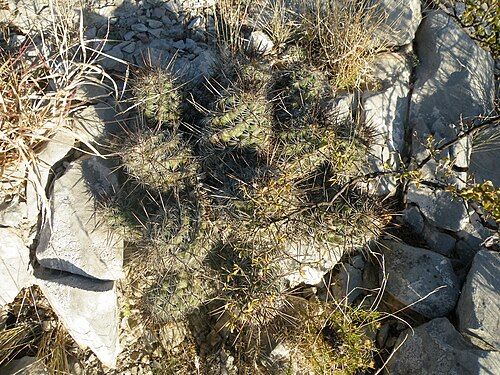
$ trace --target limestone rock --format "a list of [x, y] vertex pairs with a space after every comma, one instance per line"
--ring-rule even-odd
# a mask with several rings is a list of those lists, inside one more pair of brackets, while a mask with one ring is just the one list
[[500, 168], [498, 168], [498, 162], [500, 159], [500, 125], [490, 129], [479, 136], [473, 145], [470, 161], [470, 166], [469, 173], [474, 177], [477, 182], [483, 182], [488, 180], [492, 181], [495, 186], [500, 187]]
[[395, 346], [396, 348], [404, 341], [399, 350], [395, 352], [386, 369], [391, 375], [417, 374], [422, 375], [462, 375], [466, 374], [487, 375], [497, 373], [500, 366], [500, 353], [481, 350], [470, 345], [460, 334], [446, 318], [437, 318], [414, 329], [413, 334], [410, 328], [401, 333]]
[[469, 220], [467, 208], [463, 199], [455, 197], [450, 193], [441, 189], [433, 190], [424, 186], [418, 186], [415, 184], [411, 184], [408, 189], [406, 198], [408, 202], [412, 203], [417, 205], [420, 211], [429, 222], [431, 224], [438, 228], [454, 231], [459, 231], [465, 228]]
[[0, 228], [0, 307], [13, 301], [21, 289], [30, 286], [32, 283], [31, 271], [29, 263], [29, 248], [26, 247], [23, 241], [15, 231], [8, 228]]
[[500, 252], [484, 251], [478, 251], [475, 257], [465, 283], [457, 306], [458, 326], [459, 331], [469, 337], [473, 343], [486, 349], [493, 348], [496, 350], [500, 350]]
[[87, 157], [69, 166], [65, 174], [54, 181], [50, 199], [50, 215], [43, 224], [40, 233], [39, 245], [36, 252], [38, 261], [45, 267], [61, 270], [89, 277], [105, 280], [114, 280], [122, 277], [123, 249], [123, 239], [111, 229], [95, 210], [96, 200], [111, 195], [117, 187], [116, 176], [105, 166], [99, 157]]
[[268, 54], [273, 50], [274, 44], [267, 34], [259, 30], [251, 32], [248, 43], [248, 49], [253, 52], [259, 54], [264, 55]]
[[18, 195], [11, 200], [0, 203], [0, 225], [8, 227], [19, 227], [23, 219], [27, 217], [28, 208], [26, 202], [21, 202]]
[[0, 367], [0, 373], [6, 375], [50, 375], [49, 371], [44, 365], [42, 360], [32, 357], [25, 356], [19, 359], [14, 360], [10, 362], [5, 366]]
[[[400, 154], [403, 150], [404, 144], [405, 124], [408, 108], [408, 99], [411, 68], [405, 57], [395, 53], [387, 53], [380, 57], [373, 68], [373, 76], [382, 86], [382, 91], [374, 93], [370, 92], [364, 93], [362, 97], [363, 115], [365, 123], [373, 129], [375, 135], [371, 141], [372, 145], [369, 151], [369, 165], [365, 168], [367, 173], [381, 171], [388, 169], [398, 169], [400, 162]], [[373, 193], [380, 195], [387, 195], [395, 192], [396, 182], [394, 177], [384, 176], [371, 182], [368, 188]]]
[[376, 35], [381, 41], [391, 46], [400, 46], [408, 44], [412, 42], [418, 27], [422, 19], [420, 0], [414, 0], [403, 1], [399, 0], [372, 0], [376, 7], [378, 13], [384, 21], [380, 26]]
[[50, 174], [54, 172], [53, 168], [55, 164], [65, 157], [72, 148], [74, 144], [74, 137], [66, 131], [61, 130], [54, 135], [46, 144], [42, 151], [38, 155], [37, 170], [31, 170], [28, 174], [28, 181], [26, 189], [26, 198], [28, 209], [27, 215], [29, 223], [33, 225], [37, 223], [40, 211], [46, 202], [42, 201], [41, 195], [45, 196], [45, 190]]
[[338, 247], [319, 244], [314, 241], [299, 243], [289, 243], [285, 250], [287, 257], [280, 262], [286, 279], [292, 288], [302, 283], [310, 285], [315, 285], [320, 283], [324, 275], [336, 265], [341, 258], [344, 252], [343, 248], [339, 246]]
[[339, 273], [332, 278], [330, 289], [335, 300], [340, 301], [346, 298], [348, 303], [352, 303], [362, 292], [363, 276], [363, 271], [348, 263], [342, 265]]
[[117, 300], [113, 281], [101, 281], [59, 271], [52, 271], [45, 269], [40, 269], [35, 272], [36, 281], [55, 312], [73, 338], [79, 345], [90, 348], [101, 361], [105, 365], [112, 368], [115, 366], [117, 356], [120, 351], [118, 337], [119, 318]]
[[[494, 66], [493, 60], [489, 54], [478, 46], [459, 25], [442, 11], [429, 11], [416, 35], [419, 64], [416, 71], [416, 79], [410, 109], [410, 125], [415, 135], [412, 146], [415, 160], [419, 163], [430, 154], [424, 147], [429, 136], [433, 136], [436, 145], [440, 145], [455, 138], [459, 130], [458, 126], [462, 117], [466, 119], [487, 113], [493, 108], [494, 88], [493, 70]], [[454, 165], [464, 168], [468, 166], [470, 150], [470, 140], [466, 137], [454, 145], [444, 150], [438, 157], [439, 159], [448, 158]]]
[[385, 270], [388, 278], [385, 292], [406, 307], [413, 304], [410, 309], [428, 318], [444, 317], [452, 312], [458, 299], [460, 290], [458, 279], [453, 270], [450, 260], [432, 251], [414, 247], [401, 243], [386, 240], [381, 242], [380, 247], [385, 259]]

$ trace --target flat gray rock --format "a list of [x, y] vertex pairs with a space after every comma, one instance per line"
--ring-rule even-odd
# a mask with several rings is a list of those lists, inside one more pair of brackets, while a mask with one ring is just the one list
[[422, 185], [418, 186], [413, 183], [409, 186], [406, 197], [408, 202], [417, 205], [420, 211], [430, 224], [436, 227], [457, 232], [465, 228], [469, 221], [469, 217], [466, 205], [463, 199], [454, 196], [450, 193], [441, 189], [434, 190], [428, 187]]
[[54, 181], [50, 198], [50, 215], [42, 225], [39, 242], [36, 252], [38, 260], [42, 266], [103, 280], [114, 280], [123, 277], [122, 265], [123, 261], [123, 239], [108, 226], [105, 219], [101, 218], [95, 207], [97, 199], [110, 195], [118, 187], [116, 177], [102, 162], [98, 157], [88, 157], [71, 164], [63, 175]]
[[490, 375], [497, 374], [500, 367], [500, 352], [481, 350], [470, 345], [460, 334], [446, 318], [437, 318], [412, 330], [408, 329], [401, 333], [395, 346], [396, 348], [404, 341], [401, 347], [395, 352], [386, 369], [387, 373], [394, 375], [407, 375], [411, 374], [426, 375]]
[[[436, 144], [440, 145], [455, 138], [458, 132], [461, 118], [468, 118], [488, 113], [493, 107], [494, 89], [493, 69], [494, 63], [490, 55], [476, 44], [459, 25], [442, 11], [428, 11], [416, 35], [418, 66], [416, 70], [416, 79], [410, 109], [410, 124], [415, 134], [412, 145], [414, 158], [418, 162], [424, 160], [429, 154], [425, 147], [428, 136], [433, 135]], [[461, 141], [443, 151], [437, 158], [449, 158], [456, 166], [465, 168], [468, 166], [471, 140], [464, 137]]]
[[113, 281], [101, 281], [63, 272], [40, 269], [35, 272], [36, 282], [40, 287], [44, 295], [59, 318], [63, 322], [69, 333], [78, 344], [91, 349], [101, 361], [105, 365], [112, 368], [116, 366], [116, 359], [120, 350], [118, 337], [119, 333], [119, 314], [115, 289]]
[[385, 270], [388, 278], [385, 292], [404, 306], [411, 306], [410, 309], [428, 318], [444, 317], [453, 311], [459, 296], [460, 286], [449, 259], [432, 251], [414, 247], [393, 241], [382, 240], [379, 245], [385, 259]]
[[456, 312], [458, 317], [458, 327], [459, 331], [471, 339], [473, 343], [486, 349], [491, 349], [500, 350], [500, 253], [496, 252], [483, 250], [478, 252], [475, 257], [463, 288], [458, 304]]
[[18, 294], [21, 289], [32, 285], [31, 268], [29, 264], [29, 248], [25, 245], [23, 241], [14, 230], [7, 228], [0, 228], [0, 307], [12, 302]]
[[496, 187], [500, 187], [500, 170], [499, 166], [500, 154], [500, 126], [498, 125], [495, 127], [490, 129], [479, 136], [473, 144], [470, 160], [470, 167], [469, 171], [470, 175], [474, 177], [477, 182], [491, 181]]
[[[380, 56], [374, 64], [372, 76], [382, 84], [382, 90], [376, 93], [368, 92], [364, 93], [362, 97], [363, 116], [366, 124], [373, 129], [374, 135], [370, 145], [368, 164], [364, 169], [366, 173], [383, 171], [389, 169], [396, 170], [400, 163], [400, 154], [403, 150], [404, 144], [405, 124], [409, 101], [409, 90], [411, 67], [406, 58], [400, 54], [394, 53], [387, 53]], [[384, 176], [370, 182], [368, 187], [371, 192], [378, 195], [386, 195], [394, 193], [397, 185], [394, 177]]]

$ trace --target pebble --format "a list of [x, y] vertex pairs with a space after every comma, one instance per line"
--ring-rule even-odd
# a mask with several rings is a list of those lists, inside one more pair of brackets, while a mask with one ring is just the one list
[[138, 23], [133, 25], [132, 24], [131, 28], [133, 31], [142, 32], [147, 32], [148, 30], [147, 26], [141, 23]]
[[159, 28], [163, 26], [163, 22], [161, 21], [156, 20], [152, 19], [148, 19], [147, 22], [149, 26], [150, 27], [154, 29], [155, 29]]
[[128, 53], [132, 53], [134, 52], [136, 47], [136, 43], [134, 42], [132, 42], [126, 45], [127, 46], [122, 47], [122, 51]]
[[129, 31], [125, 33], [123, 37], [125, 41], [129, 41], [133, 39], [132, 38], [136, 35], [136, 32], [134, 31]]
[[160, 19], [164, 16], [166, 15], [166, 9], [163, 7], [157, 7], [153, 9], [153, 14], [152, 14], [154, 18]]
[[155, 37], [156, 38], [161, 38], [163, 30], [160, 28], [156, 28], [158, 29], [149, 29], [149, 33]]
[[175, 42], [172, 45], [173, 48], [181, 50], [185, 49], [185, 42], [183, 40], [179, 40]]
[[190, 21], [188, 25], [188, 29], [192, 30], [193, 29], [200, 27], [203, 21], [203, 17], [201, 16], [199, 16]]

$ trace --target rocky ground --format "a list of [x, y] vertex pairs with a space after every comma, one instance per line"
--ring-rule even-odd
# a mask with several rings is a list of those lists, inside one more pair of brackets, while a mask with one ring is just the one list
[[[380, 313], [361, 338], [373, 342], [373, 369], [363, 369], [370, 374], [382, 368], [390, 374], [494, 374], [500, 367], [500, 255], [499, 251], [500, 157], [498, 118], [498, 62], [442, 7], [414, 0], [406, 2], [385, 0], [375, 1], [387, 17], [375, 36], [387, 46], [369, 66], [374, 84], [336, 92], [323, 109], [370, 126], [372, 137], [367, 158], [359, 170], [365, 176], [357, 186], [383, 204], [376, 219], [384, 229], [349, 250], [341, 246], [323, 253], [313, 246], [296, 244], [287, 248], [289, 262], [281, 265], [287, 272], [282, 281], [295, 292], [286, 302], [301, 312], [306, 301], [337, 301], [344, 306], [369, 308]], [[0, 179], [0, 324], [1, 334], [20, 326], [38, 327], [28, 335], [32, 340], [0, 359], [0, 374], [64, 373], [45, 360], [55, 357], [56, 349], [44, 350], [43, 338], [62, 347], [65, 371], [76, 374], [231, 374], [259, 372], [243, 367], [228, 321], [212, 310], [210, 290], [195, 294], [203, 300], [188, 319], [177, 319], [170, 309], [161, 324], [149, 320], [154, 314], [144, 298], [154, 279], [138, 254], [141, 242], [134, 240], [135, 233], [117, 231], [110, 221], [96, 215], [98, 197], [112, 197], [125, 183], [117, 172], [119, 162], [113, 157], [103, 158], [91, 151], [117, 135], [123, 123], [133, 122], [137, 115], [128, 86], [129, 78], [143, 67], [158, 67], [171, 73], [185, 96], [183, 122], [202, 123], [199, 107], [209, 107], [211, 98], [205, 94], [211, 79], [219, 79], [227, 63], [216, 37], [218, 25], [216, 0], [157, 1], [94, 0], [75, 13], [77, 5], [69, 4], [70, 23], [83, 22], [81, 33], [92, 62], [106, 73], [98, 84], [86, 84], [74, 89], [83, 98], [69, 125], [52, 134], [38, 154], [40, 168], [36, 173], [46, 199], [32, 183], [13, 185]], [[38, 34], [54, 26], [53, 2], [12, 0], [0, 8], [0, 22], [10, 23], [9, 35], [2, 38], [12, 48], [25, 48], [28, 52], [43, 44]], [[244, 27], [246, 48], [259, 62], [278, 70], [282, 63], [278, 43], [269, 36], [269, 19], [263, 11]], [[304, 373], [299, 366], [308, 349], [275, 339], [267, 346], [262, 373]], [[179, 289], [197, 290], [200, 270], [187, 260], [187, 276]], [[19, 164], [20, 173], [35, 181], [32, 168]], [[0, 354], [10, 343], [0, 335]], [[161, 300], [154, 299], [152, 305], [163, 306]]]

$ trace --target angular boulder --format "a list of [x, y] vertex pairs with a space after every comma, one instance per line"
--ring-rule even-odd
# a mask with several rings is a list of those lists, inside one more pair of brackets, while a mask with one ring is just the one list
[[485, 349], [500, 350], [500, 253], [496, 252], [483, 250], [478, 252], [475, 257], [463, 288], [458, 304], [456, 312], [458, 319], [458, 329], [475, 344]]
[[465, 228], [469, 222], [469, 218], [467, 208], [463, 199], [454, 196], [449, 192], [439, 189], [434, 190], [428, 187], [422, 186], [418, 186], [413, 183], [409, 186], [406, 197], [408, 202], [416, 205], [429, 223], [438, 228], [457, 232]]
[[84, 158], [70, 165], [64, 174], [53, 182], [50, 200], [50, 215], [46, 219], [41, 229], [39, 243], [36, 251], [37, 259], [42, 266], [103, 280], [113, 280], [123, 277], [123, 239], [112, 230], [96, 209], [97, 200], [110, 195], [117, 189], [117, 179], [110, 169], [103, 164], [102, 159], [93, 156]]
[[479, 135], [473, 144], [470, 160], [469, 173], [477, 182], [491, 181], [496, 187], [500, 187], [500, 168], [498, 168], [498, 162], [500, 159], [500, 126], [496, 124], [496, 127], [489, 129], [482, 134]]
[[7, 228], [0, 228], [0, 307], [12, 302], [18, 294], [21, 289], [32, 285], [32, 275], [31, 268], [29, 261], [30, 250], [24, 243], [22, 239], [14, 230]]
[[408, 44], [412, 42], [418, 27], [422, 19], [420, 0], [409, 0], [405, 1], [397, 0], [371, 0], [372, 4], [374, 5], [377, 12], [377, 19], [383, 20], [379, 26], [376, 36], [382, 43], [386, 43], [390, 46], [400, 46]]
[[116, 292], [113, 281], [102, 281], [71, 274], [65, 272], [43, 269], [39, 269], [35, 271], [36, 282], [40, 287], [44, 295], [59, 318], [65, 326], [68, 332], [79, 345], [90, 348], [101, 361], [105, 365], [112, 368], [116, 366], [116, 359], [120, 350], [118, 337], [119, 333], [119, 315]]
[[395, 346], [397, 349], [386, 367], [387, 372], [392, 375], [418, 374], [423, 375], [463, 375], [467, 374], [482, 375], [489, 375], [497, 373], [500, 366], [500, 353], [495, 351], [484, 351], [469, 344], [446, 318], [437, 318], [414, 329], [407, 329], [401, 333]]
[[[400, 163], [400, 153], [404, 150], [405, 124], [409, 102], [409, 98], [411, 66], [405, 57], [396, 53], [387, 53], [380, 56], [373, 67], [373, 76], [382, 86], [382, 90], [377, 92], [367, 92], [363, 94], [362, 99], [363, 114], [364, 122], [373, 130], [374, 136], [370, 141], [371, 145], [369, 152], [368, 164], [364, 169], [368, 172], [379, 172], [388, 169], [396, 170]], [[394, 193], [396, 189], [396, 181], [394, 176], [382, 176], [370, 182], [368, 188], [370, 192], [379, 195], [386, 195]]]
[[[460, 292], [458, 279], [453, 270], [451, 262], [448, 258], [429, 250], [414, 247], [393, 241], [383, 240], [380, 244], [380, 249], [384, 256], [387, 280], [385, 292], [399, 303], [399, 305], [408, 306], [412, 310], [428, 318], [444, 317], [451, 313], [455, 307]], [[380, 274], [380, 280], [385, 276]]]
[[[493, 108], [494, 90], [494, 62], [490, 55], [478, 46], [453, 19], [441, 11], [428, 11], [416, 35], [417, 51], [419, 64], [416, 70], [416, 79], [410, 107], [410, 125], [414, 134], [412, 145], [413, 156], [418, 163], [430, 155], [426, 147], [428, 137], [432, 136], [437, 146], [454, 139], [458, 133], [461, 118], [467, 119], [490, 112]], [[448, 158], [456, 167], [468, 168], [470, 149], [470, 139], [466, 137], [454, 145], [442, 151], [438, 159]]]

